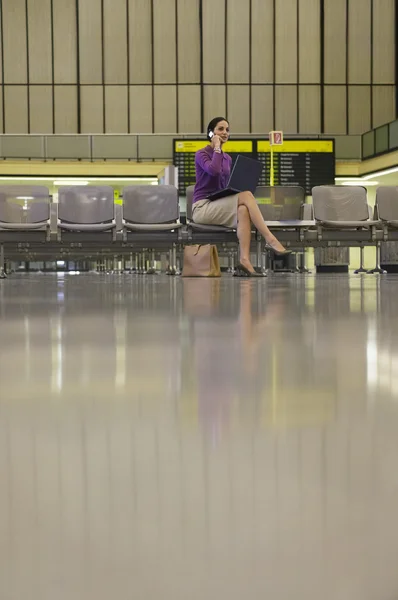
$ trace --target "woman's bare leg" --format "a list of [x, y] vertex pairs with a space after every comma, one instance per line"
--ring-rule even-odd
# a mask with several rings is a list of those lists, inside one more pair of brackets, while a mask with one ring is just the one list
[[250, 271], [253, 272], [254, 268], [250, 260], [251, 227], [251, 221], [249, 213], [247, 207], [243, 205], [238, 206], [238, 216], [237, 235], [239, 240], [240, 258], [240, 263]]
[[247, 208], [252, 222], [271, 247], [278, 252], [283, 252], [286, 250], [284, 247], [271, 232], [265, 223], [254, 196], [249, 192], [241, 192], [239, 195], [238, 204], [238, 208], [243, 205]]

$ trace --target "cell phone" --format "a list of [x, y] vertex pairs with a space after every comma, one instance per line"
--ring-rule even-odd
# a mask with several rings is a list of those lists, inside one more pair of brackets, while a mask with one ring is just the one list
[[211, 131], [210, 130], [209, 134], [208, 134], [210, 139], [212, 139], [214, 137], [214, 133]]

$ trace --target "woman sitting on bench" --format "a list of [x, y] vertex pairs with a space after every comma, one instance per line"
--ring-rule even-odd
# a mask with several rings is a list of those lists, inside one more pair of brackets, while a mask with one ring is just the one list
[[197, 152], [195, 157], [196, 175], [196, 182], [193, 199], [193, 221], [198, 224], [223, 226], [236, 229], [239, 241], [240, 255], [240, 262], [237, 268], [237, 275], [256, 276], [263, 276], [255, 271], [250, 259], [251, 227], [252, 223], [263, 236], [268, 244], [277, 255], [284, 255], [289, 253], [271, 232], [265, 223], [253, 194], [247, 191], [228, 196], [212, 201], [208, 200], [209, 195], [219, 190], [226, 189], [230, 175], [232, 160], [230, 156], [222, 151], [222, 146], [229, 140], [229, 123], [224, 117], [216, 117], [208, 125], [207, 134], [210, 144], [205, 148]]

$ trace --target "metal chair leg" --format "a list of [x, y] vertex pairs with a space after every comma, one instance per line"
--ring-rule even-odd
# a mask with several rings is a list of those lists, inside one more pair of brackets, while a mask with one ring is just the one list
[[170, 248], [169, 257], [169, 267], [167, 273], [168, 275], [172, 275], [173, 276], [177, 274], [176, 255], [176, 247], [174, 243], [171, 249]]
[[256, 242], [256, 267], [261, 270], [262, 270], [262, 241], [261, 239], [257, 239]]
[[131, 265], [130, 274], [137, 274], [138, 272], [138, 254], [136, 253], [132, 254], [131, 255]]
[[175, 271], [175, 275], [179, 276], [180, 274], [181, 276], [181, 262], [179, 252], [177, 251], [177, 247], [175, 247], [175, 263], [176, 267]]
[[356, 274], [362, 273], [366, 273], [368, 272], [364, 267], [364, 248], [362, 245], [360, 248], [360, 267], [356, 270], [353, 272]]
[[299, 265], [298, 269], [300, 273], [311, 273], [311, 272], [306, 266], [306, 254], [304, 249], [303, 251], [298, 254], [299, 261]]
[[149, 267], [146, 271], [146, 274], [155, 274], [156, 272], [155, 253], [153, 250], [150, 252], [150, 256]]
[[381, 247], [379, 241], [376, 245], [376, 265], [374, 269], [368, 271], [369, 274], [386, 274], [387, 272], [380, 267]]
[[0, 244], [0, 279], [4, 279], [6, 278], [5, 265], [4, 246], [3, 244]]
[[142, 250], [141, 257], [141, 262], [140, 269], [139, 273], [142, 275], [145, 274], [146, 270], [146, 250]]
[[261, 272], [266, 275], [269, 269], [269, 253], [266, 249], [262, 251], [261, 256]]

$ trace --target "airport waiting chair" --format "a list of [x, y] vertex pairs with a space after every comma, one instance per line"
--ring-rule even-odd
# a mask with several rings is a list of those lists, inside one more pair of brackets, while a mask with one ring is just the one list
[[398, 228], [398, 187], [394, 186], [379, 186], [376, 192], [376, 208], [378, 217], [382, 222], [383, 224], [395, 229]]
[[[383, 232], [384, 238], [396, 242], [398, 234], [396, 230], [398, 229], [398, 186], [379, 186], [376, 193], [375, 216], [381, 221], [383, 228]], [[381, 247], [379, 243], [377, 245], [376, 268], [369, 272], [384, 273], [386, 272], [381, 268]]]
[[[178, 192], [177, 188], [171, 185], [145, 185], [143, 186], [128, 186], [123, 189], [123, 213], [122, 217], [123, 235], [123, 241], [141, 249], [151, 251], [151, 266], [148, 272], [144, 266], [144, 271], [148, 273], [154, 273], [154, 248], [164, 248], [169, 250], [169, 273], [174, 274], [178, 272], [177, 263], [177, 245], [179, 241], [179, 230], [181, 229]], [[142, 264], [146, 265], [145, 254], [142, 258]]]
[[[267, 223], [273, 224], [277, 227], [282, 222], [290, 222], [292, 226], [301, 224], [303, 220], [312, 221], [312, 209], [311, 205], [305, 203], [305, 190], [299, 186], [277, 186], [273, 187], [267, 186], [259, 186], [255, 192], [255, 196], [264, 219]], [[314, 225], [314, 221], [310, 224]]]
[[187, 206], [186, 210], [187, 222], [191, 237], [199, 243], [216, 243], [226, 241], [236, 241], [236, 229], [226, 227], [217, 225], [212, 225], [198, 224], [193, 221], [193, 202], [194, 186], [189, 186], [186, 191], [186, 196]]
[[50, 223], [51, 219], [50, 206], [51, 200], [48, 188], [41, 186], [26, 186], [0, 186], [0, 279], [5, 277], [5, 246], [14, 247], [19, 246], [21, 250], [30, 248], [37, 244], [41, 245], [50, 240]]
[[106, 186], [65, 186], [59, 188], [58, 197], [58, 241], [67, 242], [79, 242], [89, 244], [97, 244], [116, 241], [116, 233], [121, 227], [121, 219], [119, 226], [116, 217], [113, 188]]
[[[318, 186], [313, 188], [313, 196], [314, 216], [318, 227], [328, 230], [335, 229], [340, 236], [344, 231], [351, 230], [351, 234], [358, 242], [361, 248], [364, 243], [374, 243], [376, 248], [376, 267], [368, 273], [384, 273], [380, 266], [380, 244], [376, 238], [376, 229], [380, 226], [381, 222], [371, 214], [367, 200], [367, 190], [361, 186]], [[361, 250], [361, 264], [357, 272], [364, 272], [363, 259], [363, 248]], [[324, 240], [324, 236], [319, 229], [319, 237]], [[359, 237], [355, 237], [354, 229]], [[365, 238], [363, 233], [365, 230]]]
[[365, 188], [360, 186], [317, 186], [312, 189], [314, 217], [317, 224], [323, 227], [333, 229], [369, 229], [380, 224], [380, 222], [369, 218], [369, 213], [367, 201], [367, 192]]
[[229, 261], [229, 270], [234, 272], [234, 265], [235, 255], [238, 243], [236, 229], [215, 225], [196, 224], [193, 220], [193, 202], [194, 186], [188, 186], [186, 192], [186, 212], [188, 239], [189, 243], [202, 244], [233, 245], [232, 250], [226, 250]]
[[[315, 227], [311, 205], [306, 203], [305, 190], [299, 186], [259, 186], [256, 190], [254, 195], [258, 203], [262, 215], [267, 225], [276, 235], [281, 242], [291, 246], [298, 245], [300, 250], [304, 241], [305, 233], [310, 229]], [[257, 256], [263, 255], [263, 240], [257, 233]], [[305, 256], [303, 252], [300, 258], [301, 264], [300, 269], [305, 271]]]

